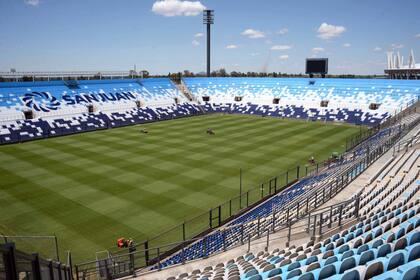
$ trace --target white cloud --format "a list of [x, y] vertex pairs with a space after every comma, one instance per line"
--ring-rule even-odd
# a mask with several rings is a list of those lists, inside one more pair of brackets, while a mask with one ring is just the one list
[[154, 3], [152, 7], [152, 11], [157, 14], [162, 15], [166, 17], [181, 16], [196, 16], [200, 14], [206, 7], [199, 1], [192, 1], [170, 0], [159, 0]]
[[288, 50], [292, 48], [292, 46], [290, 45], [275, 45], [270, 48], [271, 50], [280, 51]]
[[38, 6], [40, 4], [40, 0], [24, 0], [24, 3], [31, 6]]
[[254, 56], [258, 56], [261, 54], [257, 52], [253, 52], [255, 53], [252, 53], [249, 55]]
[[192, 43], [193, 46], [199, 46], [200, 44], [200, 42], [196, 40], [193, 40]]
[[193, 36], [196, 38], [199, 38], [204, 36], [204, 34], [202, 33], [197, 33]]
[[289, 32], [288, 28], [282, 28], [276, 32], [277, 34], [284, 35]]
[[313, 49], [312, 47], [312, 52], [316, 54], [317, 53], [323, 52], [326, 50], [324, 48], [320, 47], [314, 47]]
[[382, 48], [377, 46], [372, 50], [377, 52], [382, 51]]
[[226, 49], [236, 49], [239, 47], [237, 45], [231, 44], [229, 45], [228, 46], [227, 44]]
[[264, 32], [257, 30], [251, 29], [247, 29], [240, 34], [249, 37], [247, 38], [255, 39], [260, 38], [264, 38], [265, 36]]
[[289, 55], [280, 55], [278, 58], [281, 60], [287, 60], [289, 57]]
[[414, 36], [416, 38], [420, 38], [420, 33], [419, 33]]
[[349, 43], [344, 43], [342, 46], [346, 48], [350, 47], [352, 45]]
[[327, 23], [323, 22], [319, 27], [317, 31], [318, 35], [317, 35], [319, 38], [328, 40], [329, 39], [340, 36], [340, 35], [346, 31], [346, 28], [343, 26], [339, 26], [331, 25]]
[[404, 47], [404, 45], [403, 44], [395, 43], [393, 44], [391, 44], [391, 48], [394, 49], [400, 49]]

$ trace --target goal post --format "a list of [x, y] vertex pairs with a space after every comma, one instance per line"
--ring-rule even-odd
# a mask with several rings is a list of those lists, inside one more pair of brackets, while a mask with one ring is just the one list
[[46, 259], [50, 259], [60, 261], [60, 256], [58, 240], [56, 236], [12, 236], [4, 235], [0, 234], [0, 244], [5, 243], [14, 243], [17, 250], [27, 252], [37, 252], [42, 258]]

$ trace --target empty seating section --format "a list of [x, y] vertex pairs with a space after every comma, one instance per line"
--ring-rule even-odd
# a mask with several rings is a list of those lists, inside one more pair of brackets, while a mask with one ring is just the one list
[[350, 109], [337, 109], [331, 108], [327, 109], [323, 108], [306, 108], [301, 105], [279, 105], [275, 106], [271, 105], [241, 104], [224, 103], [224, 104], [207, 103], [204, 106], [207, 112], [243, 114], [248, 114], [266, 116], [310, 120], [333, 121], [344, 122], [361, 125], [366, 125], [373, 126], [378, 124], [390, 116], [388, 112], [381, 113], [375, 112], [363, 111], [360, 109], [348, 110]]
[[153, 79], [131, 80], [104, 80], [69, 82], [63, 81], [41, 82], [0, 83], [0, 121], [6, 120], [23, 119], [23, 111], [33, 110], [35, 117], [44, 117], [61, 115], [71, 115], [83, 113], [88, 113], [86, 105], [93, 105], [94, 111], [124, 111], [124, 110], [137, 107], [136, 100], [147, 106], [167, 106], [175, 103], [175, 97], [179, 102], [186, 101], [169, 79], [161, 78], [155, 78]]
[[[392, 279], [417, 279], [420, 267], [420, 262], [416, 259], [420, 258], [420, 204], [417, 200], [406, 205], [390, 210], [381, 212], [371, 218], [325, 240], [316, 244], [312, 241], [302, 246], [293, 246], [282, 250], [276, 249], [270, 252], [249, 253], [213, 267], [209, 266], [202, 270], [195, 270], [190, 274], [186, 273], [170, 279], [256, 279], [369, 279], [376, 276], [379, 280], [388, 275], [393, 275]], [[401, 221], [402, 217], [406, 217], [404, 221]]]
[[420, 273], [420, 199], [411, 200], [419, 191], [420, 180], [414, 183], [418, 188], [411, 193], [411, 198], [405, 197], [398, 204], [384, 210], [377, 210], [364, 217], [359, 223], [316, 244], [312, 240], [305, 245], [299, 246], [294, 245], [282, 250], [276, 249], [270, 252], [248, 253], [225, 262], [195, 270], [190, 273], [183, 273], [176, 277], [169, 277], [168, 280], [183, 279], [234, 280], [289, 279], [297, 280], [346, 279], [419, 279]]
[[[237, 104], [237, 107], [231, 108], [235, 113], [243, 112], [287, 117], [321, 119], [344, 121], [353, 123], [376, 124], [393, 114], [398, 110], [417, 100], [420, 93], [420, 84], [415, 81], [405, 81], [345, 79], [315, 79], [313, 84], [309, 84], [309, 79], [301, 78], [185, 78], [184, 81], [191, 91], [202, 101], [204, 96], [209, 98], [208, 104], [214, 104], [216, 108], [212, 106], [207, 108], [217, 111], [223, 111], [233, 103]], [[378, 109], [372, 111], [369, 107], [372, 103], [380, 104]], [[328, 107], [321, 107], [321, 101], [328, 101]], [[278, 99], [278, 104], [273, 104], [273, 99]], [[236, 103], [234, 100], [239, 97]]]
[[[187, 107], [194, 113], [206, 112], [224, 112], [312, 120], [337, 121], [374, 126], [380, 123], [404, 107], [416, 101], [420, 92], [420, 84], [414, 81], [361, 80], [328, 79], [318, 80], [311, 86], [308, 79], [252, 78], [186, 78], [185, 83], [198, 100], [205, 96], [212, 98], [202, 106], [188, 100], [168, 78], [151, 78], [145, 79], [61, 81], [35, 82], [14, 82], [0, 83], [0, 143], [11, 143], [45, 137], [150, 121], [189, 114]], [[369, 110], [370, 103], [380, 103], [379, 110]], [[319, 102], [328, 100], [328, 107], [321, 107]], [[279, 104], [273, 104], [273, 98], [278, 98]], [[241, 101], [234, 101], [235, 97], [241, 97]]]
[[[0, 83], [0, 144], [13, 143], [49, 137], [120, 126], [193, 115], [201, 112], [197, 105], [186, 103], [186, 99], [169, 79], [163, 78], [155, 78], [151, 79], [125, 80], [66, 81], [10, 83]], [[24, 111], [32, 111], [32, 118], [25, 119]], [[88, 106], [92, 106], [90, 112]]]
[[145, 123], [160, 120], [170, 119], [180, 117], [194, 115], [201, 112], [196, 105], [184, 103], [185, 104], [174, 105], [163, 107], [149, 107], [139, 108], [118, 112], [100, 112], [92, 114], [84, 114], [56, 117], [42, 118], [31, 120], [20, 120], [0, 123], [0, 144], [14, 143], [37, 139], [88, 131], [128, 125]]

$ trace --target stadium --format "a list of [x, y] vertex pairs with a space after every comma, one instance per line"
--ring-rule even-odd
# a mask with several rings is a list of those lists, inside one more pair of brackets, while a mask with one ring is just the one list
[[[3, 20], [7, 27], [4, 46], [0, 44], [0, 280], [43, 280], [128, 279], [129, 277], [143, 280], [292, 280], [351, 279], [420, 279], [420, 96], [419, 64], [416, 64], [413, 49], [418, 48], [419, 34], [407, 38], [405, 44], [411, 43], [408, 65], [400, 55], [403, 44], [391, 44], [387, 54], [388, 63], [361, 63], [340, 39], [350, 28], [322, 23], [314, 31], [309, 29], [299, 33], [294, 44], [284, 43], [293, 29], [284, 27], [277, 31], [247, 29], [248, 24], [237, 23], [243, 32], [239, 33], [238, 44], [230, 44], [235, 26], [218, 29], [218, 14], [225, 25], [235, 10], [255, 13], [255, 24], [271, 22], [272, 11], [289, 10], [291, 18], [302, 7], [289, 1], [286, 6], [273, 2], [269, 9], [245, 0], [242, 7], [206, 1], [159, 0], [118, 3], [104, 1], [99, 8], [97, 3], [54, 3], [51, 1], [26, 0], [0, 3], [0, 17], [21, 19], [22, 23]], [[101, 39], [135, 40], [129, 25], [136, 20], [151, 21], [140, 42], [147, 46], [134, 45], [100, 44]], [[141, 65], [147, 70], [114, 71], [123, 51], [130, 53], [133, 45], [141, 49]], [[128, 25], [127, 30], [115, 31], [112, 23], [104, 23], [103, 29], [96, 26], [91, 17], [114, 15]], [[315, 47], [308, 52], [298, 53], [297, 39], [315, 32], [312, 39], [329, 47]], [[52, 38], [63, 43], [37, 41], [27, 50], [17, 40], [24, 32], [28, 37]], [[93, 41], [82, 46], [66, 46], [66, 39], [81, 42], [83, 36]], [[81, 21], [66, 25], [62, 22], [70, 10]], [[188, 39], [188, 49], [183, 34], [192, 30], [205, 30]], [[320, 0], [318, 10], [324, 16], [331, 14], [321, 10], [331, 5]], [[342, 52], [346, 63], [356, 68], [338, 67]], [[415, 16], [400, 20], [415, 27]], [[179, 69], [191, 61], [193, 71]], [[357, 9], [357, 3], [345, 4], [347, 10]], [[407, 0], [411, 12], [420, 6]], [[105, 70], [84, 70], [92, 64]], [[180, 25], [176, 32], [162, 27]], [[379, 42], [383, 35], [367, 34]], [[194, 55], [203, 43], [199, 61]], [[93, 6], [98, 14], [84, 14]], [[368, 13], [375, 13], [376, 6], [366, 8]], [[242, 53], [253, 51], [249, 61]], [[232, 63], [229, 74], [222, 66]], [[79, 32], [79, 38], [70, 36], [70, 32]], [[358, 75], [357, 62], [364, 68]], [[50, 24], [56, 20], [60, 31]], [[173, 59], [178, 59], [186, 64], [173, 63]], [[311, 15], [304, 21], [313, 24]], [[386, 62], [386, 52], [379, 55]], [[56, 70], [69, 67], [75, 71]], [[142, 19], [130, 16], [139, 13]]]

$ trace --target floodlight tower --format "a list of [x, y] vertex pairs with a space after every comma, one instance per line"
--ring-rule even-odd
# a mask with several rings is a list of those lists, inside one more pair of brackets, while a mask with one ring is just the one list
[[207, 75], [209, 78], [210, 74], [210, 50], [211, 34], [210, 30], [212, 29], [210, 27], [213, 23], [214, 25], [214, 10], [204, 10], [203, 13], [203, 23], [207, 25]]

